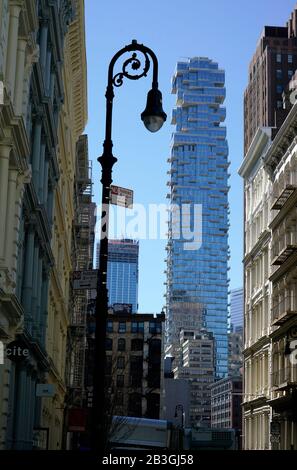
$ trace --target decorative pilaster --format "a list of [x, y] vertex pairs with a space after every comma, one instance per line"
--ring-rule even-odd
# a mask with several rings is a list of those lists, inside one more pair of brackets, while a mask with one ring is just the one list
[[6, 70], [6, 77], [8, 89], [12, 102], [14, 99], [15, 82], [16, 72], [17, 50], [18, 37], [19, 19], [20, 12], [23, 2], [19, 1], [14, 1], [10, 6], [9, 26], [8, 39], [7, 51]]
[[39, 168], [41, 145], [41, 137], [42, 123], [42, 119], [40, 114], [38, 114], [34, 125], [34, 136], [33, 140], [32, 159], [32, 168], [33, 180], [35, 188], [36, 193], [38, 193], [39, 185]]
[[[8, 177], [9, 159], [10, 152], [11, 148], [6, 145], [0, 145], [0, 229], [0, 233], [4, 234], [6, 224], [7, 206]], [[0, 236], [0, 264], [2, 259], [3, 260], [5, 256], [4, 250], [5, 244], [5, 236]]]
[[38, 327], [37, 323], [36, 312], [38, 289], [38, 281], [39, 259], [39, 244], [35, 244], [34, 251], [34, 255], [33, 276], [32, 297], [32, 304], [31, 308], [32, 314], [32, 334], [34, 338], [37, 338], [37, 331]]
[[42, 201], [46, 208], [47, 208], [48, 189], [48, 185], [49, 167], [49, 160], [47, 155], [45, 155], [44, 168], [44, 172], [42, 184], [43, 190], [43, 196]]
[[44, 72], [46, 65], [46, 55], [47, 51], [48, 31], [48, 20], [46, 19], [42, 19], [40, 29], [40, 63], [43, 70]]
[[50, 94], [50, 89], [51, 71], [51, 58], [52, 54], [50, 49], [48, 49], [47, 52], [46, 64], [45, 75], [45, 87], [46, 95], [49, 96]]
[[26, 420], [27, 402], [28, 402], [26, 394], [27, 390], [27, 373], [26, 368], [23, 363], [20, 370], [19, 370], [17, 386], [18, 386], [17, 395], [17, 400], [15, 400], [15, 423], [14, 432], [15, 436], [14, 443], [14, 449], [23, 449], [25, 441], [26, 435]]
[[[15, 283], [15, 268], [13, 256], [14, 238], [15, 215], [16, 209], [16, 193], [17, 177], [18, 171], [14, 169], [10, 169], [9, 172], [8, 182], [7, 201], [7, 215], [6, 219], [5, 242], [5, 246], [6, 266], [13, 277]], [[12, 271], [14, 267], [14, 272]]]
[[44, 187], [45, 159], [45, 154], [46, 146], [45, 142], [42, 142], [41, 145], [40, 157], [39, 172], [38, 197], [41, 204], [44, 203], [44, 193], [45, 189]]
[[24, 81], [25, 59], [25, 55], [27, 40], [24, 38], [19, 38], [18, 42], [17, 51], [16, 75], [15, 81], [14, 100], [15, 114], [19, 116], [22, 114], [22, 103], [23, 93]]
[[34, 228], [30, 225], [27, 235], [27, 242], [25, 248], [25, 260], [23, 280], [22, 301], [25, 313], [25, 322], [31, 334], [32, 324], [32, 299], [33, 277], [33, 271], [34, 249], [34, 243], [35, 237]]

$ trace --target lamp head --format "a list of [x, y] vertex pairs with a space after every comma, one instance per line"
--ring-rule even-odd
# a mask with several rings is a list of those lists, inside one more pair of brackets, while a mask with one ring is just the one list
[[151, 132], [157, 132], [161, 128], [167, 117], [166, 113], [163, 111], [162, 104], [162, 93], [156, 88], [152, 88], [148, 93], [147, 98], [147, 102], [145, 110], [141, 113], [141, 118], [144, 123], [145, 127]]

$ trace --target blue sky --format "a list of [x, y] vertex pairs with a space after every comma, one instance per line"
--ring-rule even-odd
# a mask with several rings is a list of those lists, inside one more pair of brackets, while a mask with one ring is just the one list
[[[114, 154], [118, 159], [113, 172], [114, 184], [133, 189], [135, 202], [144, 204], [155, 203], [166, 203], [167, 185], [169, 165], [166, 161], [170, 154], [170, 139], [174, 128], [170, 123], [171, 111], [175, 103], [175, 95], [171, 95], [171, 78], [177, 61], [194, 56], [206, 56], [218, 62], [220, 67], [225, 69], [227, 97], [225, 104], [227, 111], [226, 121], [231, 175], [229, 199], [231, 209], [229, 243], [231, 248], [230, 273], [230, 289], [242, 286], [242, 217], [243, 207], [241, 178], [237, 174], [243, 155], [243, 93], [247, 83], [248, 65], [264, 25], [285, 25], [296, 2], [292, 0], [236, 0], [211, 0], [207, 1], [193, 0], [151, 0], [147, 2], [136, 0], [115, 0], [111, 2], [92, 0], [85, 0], [86, 10], [86, 30], [88, 73], [88, 124], [86, 128], [89, 138], [89, 155], [93, 162], [94, 196], [97, 203], [101, 200], [100, 166], [96, 159], [102, 152], [105, 123], [105, 94], [108, 65], [114, 54], [134, 39], [152, 49], [159, 59], [159, 87], [163, 95], [163, 107], [169, 118], [159, 133], [151, 134], [144, 127], [139, 115], [145, 108], [147, 91], [151, 88], [151, 74], [137, 81], [126, 80], [122, 87], [115, 89], [113, 124]], [[165, 240], [140, 240], [139, 312], [160, 312], [164, 303], [165, 261]]]

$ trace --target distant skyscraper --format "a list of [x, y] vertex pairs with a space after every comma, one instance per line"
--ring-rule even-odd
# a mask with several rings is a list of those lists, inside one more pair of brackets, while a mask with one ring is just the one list
[[[167, 274], [167, 320], [166, 331], [167, 347], [179, 343], [179, 333], [182, 328], [205, 328], [214, 335], [216, 346], [216, 373], [218, 377], [226, 376], [228, 368], [227, 310], [228, 298], [228, 284], [227, 273], [229, 252], [228, 243], [228, 148], [226, 138], [226, 128], [220, 125], [225, 119], [226, 112], [222, 104], [225, 98], [225, 72], [218, 68], [218, 64], [207, 58], [194, 57], [186, 62], [178, 62], [173, 79], [173, 91], [177, 96], [176, 107], [173, 111], [172, 122], [176, 127], [172, 140], [170, 163], [170, 180], [168, 184], [171, 189], [168, 197], [172, 205], [181, 209], [180, 223], [176, 222], [175, 214], [171, 212], [169, 227]], [[197, 243], [186, 244], [185, 225], [194, 229]], [[199, 227], [199, 211], [194, 218], [194, 205], [201, 205], [202, 217], [202, 226]], [[187, 211], [185, 204], [191, 209], [188, 223], [184, 224], [183, 219]], [[184, 230], [181, 238], [175, 236], [177, 228]]]
[[276, 127], [274, 133], [281, 125], [288, 110], [282, 110], [283, 102], [282, 93], [286, 88], [297, 67], [297, 6], [293, 12], [285, 27], [273, 26], [265, 26], [257, 45], [255, 52], [249, 66], [249, 82], [244, 95], [244, 153], [246, 154], [249, 147], [259, 127]]
[[234, 332], [238, 332], [243, 329], [244, 307], [244, 293], [243, 288], [239, 288], [231, 290], [230, 301], [230, 310], [231, 330]]
[[[109, 240], [108, 245], [108, 258], [107, 279], [107, 283], [109, 302], [110, 307], [115, 304], [132, 304], [132, 313], [136, 313], [138, 309], [138, 269], [139, 247], [139, 242], [134, 240], [126, 239], [120, 240]], [[100, 244], [97, 242], [96, 251], [96, 267], [99, 268], [99, 250]]]

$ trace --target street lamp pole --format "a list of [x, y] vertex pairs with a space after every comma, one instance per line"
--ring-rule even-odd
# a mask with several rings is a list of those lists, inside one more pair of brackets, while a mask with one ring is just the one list
[[[96, 321], [94, 363], [93, 394], [92, 425], [91, 444], [93, 450], [101, 454], [105, 453], [107, 441], [107, 420], [105, 378], [106, 356], [105, 348], [106, 340], [106, 329], [108, 309], [107, 271], [110, 188], [112, 181], [112, 169], [117, 160], [112, 151], [112, 114], [114, 94], [114, 87], [121, 87], [124, 78], [136, 80], [147, 75], [152, 60], [153, 66], [153, 74], [152, 89], [148, 92], [146, 108], [140, 116], [149, 132], [157, 132], [162, 126], [167, 117], [162, 108], [162, 95], [158, 88], [158, 61], [153, 51], [147, 47], [134, 40], [130, 44], [117, 52], [111, 60], [108, 71], [108, 82], [106, 92], [106, 116], [105, 139], [103, 145], [103, 154], [98, 159], [102, 168], [102, 176], [101, 180], [102, 186], [101, 229], [99, 260], [99, 267], [97, 288], [96, 309], [95, 313]], [[121, 72], [114, 74], [114, 65], [121, 56], [131, 52], [131, 57], [124, 59]], [[137, 53], [141, 53], [141, 59], [138, 58]]]

